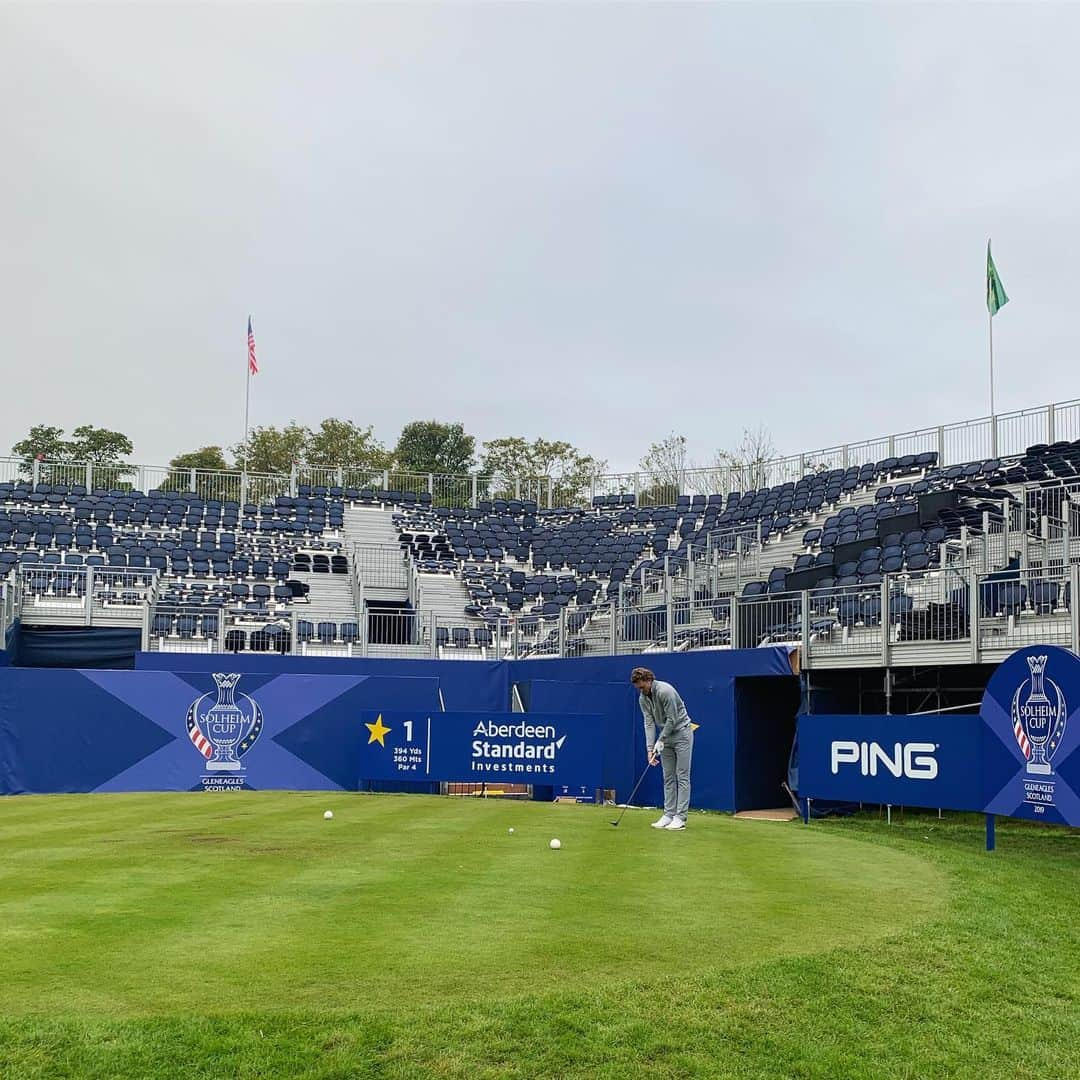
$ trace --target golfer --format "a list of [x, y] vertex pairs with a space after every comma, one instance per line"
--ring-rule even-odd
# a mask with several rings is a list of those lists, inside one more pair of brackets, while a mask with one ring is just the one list
[[681, 830], [686, 827], [690, 798], [690, 776], [693, 741], [692, 723], [681, 697], [672, 685], [656, 679], [654, 673], [647, 668], [637, 667], [631, 672], [631, 682], [639, 691], [639, 703], [643, 716], [649, 765], [662, 764], [664, 785], [664, 814], [652, 826], [660, 829]]

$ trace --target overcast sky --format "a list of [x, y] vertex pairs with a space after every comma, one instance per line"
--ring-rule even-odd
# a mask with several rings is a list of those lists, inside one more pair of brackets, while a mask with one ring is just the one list
[[738, 442], [743, 426], [767, 425], [780, 452], [793, 452], [987, 413], [986, 237], [1012, 301], [994, 321], [998, 411], [1080, 396], [1076, 266], [1080, 223], [1080, 6], [763, 4], [205, 5], [0, 3], [0, 358], [0, 454], [36, 423], [104, 425], [130, 434], [139, 462], [156, 464], [201, 444], [238, 442], [243, 430], [246, 315], [253, 313], [262, 371], [253, 382], [253, 423], [352, 418], [392, 445], [402, 424], [418, 417], [460, 422], [480, 440], [512, 434], [566, 439], [621, 469], [633, 467], [650, 441], [685, 432], [694, 463]]

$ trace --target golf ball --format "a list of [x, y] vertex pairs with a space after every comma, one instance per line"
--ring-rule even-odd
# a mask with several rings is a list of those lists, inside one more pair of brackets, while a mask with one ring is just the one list
[[556, 850], [561, 848], [561, 843], [559, 839], [555, 838], [551, 840], [549, 845], [551, 849]]
[[508, 829], [508, 833], [510, 834], [514, 834], [514, 830], [515, 831], [513, 827], [511, 827]]
[[334, 815], [332, 810], [326, 810], [324, 814], [324, 819], [329, 820], [333, 819]]

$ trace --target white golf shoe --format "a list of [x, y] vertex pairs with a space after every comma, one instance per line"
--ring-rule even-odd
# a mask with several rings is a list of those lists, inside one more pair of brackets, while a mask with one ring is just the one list
[[671, 819], [669, 823], [662, 827], [669, 831], [676, 831], [686, 829], [686, 822], [683, 818], [676, 816]]
[[660, 819], [652, 823], [652, 828], [662, 829], [666, 829], [670, 827], [674, 819], [673, 817], [665, 813]]

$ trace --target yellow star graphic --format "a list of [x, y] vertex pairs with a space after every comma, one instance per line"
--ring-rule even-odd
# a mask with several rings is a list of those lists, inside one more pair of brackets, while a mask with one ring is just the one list
[[368, 745], [376, 741], [385, 748], [384, 738], [392, 729], [384, 725], [382, 719], [382, 715], [378, 714], [375, 724], [366, 723], [365, 726], [369, 729], [370, 735]]

